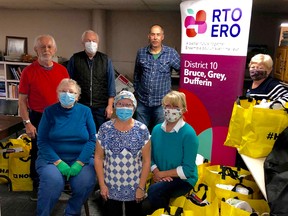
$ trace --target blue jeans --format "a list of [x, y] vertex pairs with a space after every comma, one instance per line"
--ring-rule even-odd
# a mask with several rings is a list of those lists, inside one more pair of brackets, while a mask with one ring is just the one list
[[143, 123], [149, 128], [150, 132], [151, 132], [154, 126], [160, 123], [163, 123], [164, 121], [164, 113], [162, 105], [151, 107], [146, 106], [142, 103], [138, 101], [137, 102], [137, 106], [135, 114], [135, 119]]
[[[63, 176], [55, 165], [47, 162], [42, 159], [38, 158], [36, 162], [36, 168], [39, 175], [40, 181], [38, 193], [37, 210], [37, 216], [50, 216], [52, 211], [54, 207], [58, 201], [64, 188], [66, 180], [66, 176]], [[72, 191], [72, 195], [69, 200], [67, 206], [65, 210], [65, 215], [77, 215], [81, 216], [81, 210], [83, 203], [87, 200], [91, 193], [94, 189], [96, 182], [96, 175], [94, 167], [94, 158], [91, 158], [88, 164], [85, 165], [77, 176], [70, 177], [69, 181]]]
[[168, 208], [169, 204], [171, 198], [175, 198], [184, 195], [190, 191], [193, 187], [192, 185], [187, 182], [182, 180], [179, 178], [173, 178], [173, 181], [169, 182], [164, 181], [162, 182], [158, 182], [151, 185], [148, 190], [148, 200], [150, 204], [151, 207], [150, 212], [146, 212], [151, 215], [156, 209], [163, 208]]

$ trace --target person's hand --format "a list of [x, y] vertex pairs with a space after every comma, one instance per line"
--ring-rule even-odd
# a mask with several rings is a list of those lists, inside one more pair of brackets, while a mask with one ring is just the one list
[[113, 111], [113, 107], [108, 105], [105, 110], [106, 118], [109, 119], [112, 117]]
[[75, 176], [79, 174], [79, 173], [82, 169], [82, 164], [81, 166], [78, 162], [74, 162], [76, 163], [73, 163], [70, 169], [69, 175], [70, 174], [69, 176]]
[[164, 181], [169, 182], [173, 181], [173, 178], [171, 177], [163, 177], [163, 179], [162, 177], [160, 181]]
[[109, 190], [107, 186], [105, 185], [101, 186], [100, 187], [100, 193], [102, 197], [105, 201], [107, 201], [109, 197]]
[[146, 198], [146, 191], [141, 189], [141, 188], [138, 187], [136, 190], [136, 202], [138, 203], [142, 201]]
[[67, 176], [69, 175], [70, 170], [70, 166], [66, 163], [63, 161], [61, 161], [57, 166], [58, 170], [60, 171], [62, 175]]
[[36, 137], [37, 133], [37, 131], [35, 127], [33, 127], [35, 126], [31, 124], [33, 123], [29, 123], [25, 125], [26, 134], [31, 138], [32, 138], [32, 139]]
[[153, 174], [153, 181], [155, 182], [157, 182], [161, 181], [162, 177], [160, 175], [160, 171], [154, 171]]

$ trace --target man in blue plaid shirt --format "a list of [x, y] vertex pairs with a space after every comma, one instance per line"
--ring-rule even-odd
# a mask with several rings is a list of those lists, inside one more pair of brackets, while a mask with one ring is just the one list
[[171, 89], [171, 75], [172, 69], [179, 71], [180, 69], [180, 57], [176, 50], [170, 47], [163, 45], [162, 42], [164, 39], [164, 29], [159, 25], [153, 25], [150, 29], [148, 36], [149, 44], [148, 46], [138, 50], [135, 64], [134, 75], [134, 84], [135, 94], [138, 104], [135, 114], [135, 118], [145, 124], [151, 131], [154, 126], [164, 121], [164, 115], [162, 105], [161, 106], [162, 99]]

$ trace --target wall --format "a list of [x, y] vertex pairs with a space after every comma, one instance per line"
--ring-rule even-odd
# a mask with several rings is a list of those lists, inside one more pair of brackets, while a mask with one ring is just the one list
[[57, 55], [69, 58], [74, 51], [81, 49], [81, 43], [80, 38], [83, 31], [90, 28], [91, 24], [91, 11], [71, 10], [8, 10], [1, 9], [0, 12], [1, 16], [0, 29], [0, 50], [5, 52], [5, 46], [6, 36], [13, 36], [28, 37], [28, 53], [35, 55], [33, 50], [34, 38], [40, 34], [51, 34], [55, 38], [58, 48]]
[[179, 12], [144, 12], [110, 11], [107, 16], [107, 22], [109, 27], [107, 27], [107, 52], [112, 59], [115, 67], [120, 72], [126, 74], [131, 80], [133, 76], [134, 64], [137, 51], [140, 47], [148, 46], [148, 33], [150, 29], [150, 26], [157, 23], [163, 26], [165, 34], [163, 44], [173, 47], [180, 53], [181, 37], [181, 18]]
[[[68, 59], [75, 52], [82, 50], [80, 38], [84, 30], [91, 28], [99, 32], [100, 38], [99, 50], [108, 54], [112, 60], [116, 70], [126, 75], [131, 79], [133, 78], [133, 69], [137, 50], [141, 47], [147, 45], [147, 36], [149, 28], [152, 24], [157, 23], [161, 24], [165, 29], [165, 35], [164, 44], [174, 47], [180, 52], [181, 36], [181, 20], [180, 12], [170, 12], [118, 11], [106, 11], [96, 10], [92, 11], [86, 10], [12, 10], [0, 9], [1, 18], [0, 27], [0, 51], [5, 51], [5, 41], [6, 36], [19, 36], [28, 38], [28, 53], [34, 55], [33, 46], [33, 41], [36, 35], [48, 33], [54, 36], [58, 46], [58, 50], [57, 55]], [[278, 45], [280, 27], [280, 23], [288, 20], [288, 14], [261, 14], [252, 12], [252, 17], [249, 44], [262, 44], [267, 45], [271, 55], [274, 55], [275, 49]]]

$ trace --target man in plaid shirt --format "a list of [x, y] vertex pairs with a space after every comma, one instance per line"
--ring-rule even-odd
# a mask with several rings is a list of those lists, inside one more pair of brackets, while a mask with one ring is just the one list
[[176, 50], [170, 47], [163, 45], [162, 42], [164, 39], [164, 29], [159, 25], [153, 25], [150, 29], [150, 31], [148, 35], [149, 45], [138, 50], [135, 64], [134, 75], [134, 84], [135, 94], [138, 104], [135, 114], [135, 118], [145, 124], [151, 131], [155, 125], [164, 122], [164, 115], [162, 105], [161, 106], [162, 99], [171, 89], [171, 75], [172, 69], [179, 71], [180, 69], [180, 57]]

